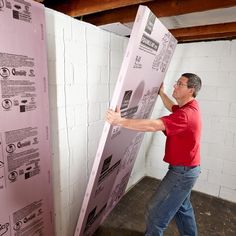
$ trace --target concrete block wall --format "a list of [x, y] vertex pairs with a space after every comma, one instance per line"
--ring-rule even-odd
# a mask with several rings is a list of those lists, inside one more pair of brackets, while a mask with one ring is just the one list
[[[173, 85], [182, 73], [191, 72], [198, 74], [202, 78], [203, 86], [197, 98], [199, 100], [202, 112], [203, 124], [203, 131], [201, 145], [202, 172], [194, 188], [196, 190], [202, 192], [231, 201], [236, 202], [236, 107], [236, 95], [235, 91], [236, 85], [236, 68], [235, 64], [236, 56], [236, 40], [231, 41], [225, 41], [205, 42], [182, 44], [178, 44], [165, 79], [165, 87], [167, 92], [171, 97], [173, 89]], [[146, 174], [161, 179], [167, 171], [168, 165], [163, 162], [165, 136], [161, 133], [147, 134], [150, 142], [146, 157]], [[159, 98], [152, 117], [158, 117], [168, 114]]]
[[[129, 39], [109, 33], [89, 24], [74, 19], [58, 12], [46, 8], [46, 30], [48, 54], [50, 118], [52, 149], [52, 169], [54, 208], [55, 231], [57, 236], [72, 236], [74, 232], [85, 192], [104, 123], [105, 112], [109, 106], [120, 68], [128, 41]], [[144, 151], [141, 151], [136, 164], [135, 170], [130, 178], [129, 187], [138, 181], [145, 173], [145, 166]]]

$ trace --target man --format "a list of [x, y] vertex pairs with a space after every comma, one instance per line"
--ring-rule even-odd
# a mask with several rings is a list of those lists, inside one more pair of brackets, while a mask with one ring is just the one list
[[126, 128], [139, 131], [163, 131], [167, 138], [166, 141], [164, 161], [169, 163], [169, 170], [159, 185], [148, 207], [146, 236], [162, 236], [164, 231], [167, 227], [172, 218], [175, 218], [176, 223], [181, 236], [197, 236], [197, 228], [193, 209], [190, 200], [191, 191], [200, 173], [200, 148], [201, 122], [200, 113], [198, 103], [195, 98], [201, 87], [201, 80], [197, 75], [190, 73], [184, 73], [179, 79], [174, 86], [174, 90], [172, 96], [176, 99], [178, 106], [164, 93], [163, 85], [160, 89], [159, 93], [164, 104], [167, 109], [172, 112], [170, 115], [162, 117], [158, 119], [127, 119], [122, 117], [119, 109], [116, 111], [108, 110], [106, 116], [106, 121], [113, 125], [117, 125]]

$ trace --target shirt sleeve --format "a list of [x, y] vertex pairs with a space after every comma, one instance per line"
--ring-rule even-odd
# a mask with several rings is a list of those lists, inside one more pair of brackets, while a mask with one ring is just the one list
[[187, 129], [188, 123], [188, 119], [187, 115], [184, 110], [176, 108], [174, 105], [172, 109], [173, 111], [173, 113], [167, 116], [162, 117], [160, 118], [163, 122], [165, 126], [165, 131], [164, 133], [168, 136], [179, 134], [183, 132]]

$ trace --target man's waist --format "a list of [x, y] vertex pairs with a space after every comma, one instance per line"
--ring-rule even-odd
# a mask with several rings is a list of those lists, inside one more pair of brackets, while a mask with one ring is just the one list
[[179, 165], [171, 165], [170, 163], [169, 168], [177, 168], [183, 170], [188, 170], [193, 169], [200, 166], [200, 165], [187, 166]]

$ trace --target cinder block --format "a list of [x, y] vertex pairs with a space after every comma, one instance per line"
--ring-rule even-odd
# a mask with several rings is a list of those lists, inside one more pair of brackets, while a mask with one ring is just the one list
[[219, 158], [212, 157], [207, 155], [203, 156], [202, 155], [201, 162], [201, 166], [205, 169], [212, 170], [218, 172], [222, 172], [223, 166], [223, 160]]
[[[73, 210], [75, 208], [78, 213], [77, 214], [79, 214], [81, 207], [84, 196], [86, 190], [87, 184], [86, 176], [81, 176], [81, 181], [79, 181], [73, 184], [73, 199], [72, 206]], [[76, 219], [78, 219], [78, 215], [77, 215]]]
[[128, 45], [129, 39], [130, 38], [125, 38], [127, 37], [123, 38], [123, 54], [124, 56]]
[[86, 44], [81, 44], [80, 42], [76, 41], [65, 41], [65, 60], [70, 62], [74, 64], [80, 63], [80, 64], [84, 63], [85, 65], [87, 60], [86, 61], [87, 54], [86, 50], [87, 48]]
[[101, 72], [100, 72], [101, 74], [100, 83], [105, 84], [107, 84], [109, 87], [110, 81], [110, 70], [109, 66], [101, 66], [100, 68]]
[[111, 68], [120, 68], [122, 63], [123, 59], [124, 56], [123, 51], [117, 50], [111, 50], [110, 55], [110, 64]]
[[202, 142], [218, 143], [219, 144], [224, 143], [225, 137], [225, 131], [223, 130], [214, 130], [212, 127], [212, 132], [208, 132], [210, 131], [208, 130], [203, 129], [202, 134]]
[[88, 98], [89, 102], [105, 102], [109, 100], [109, 95], [108, 86], [103, 84], [99, 84], [97, 85], [92, 85], [89, 87], [88, 94]]
[[[61, 213], [62, 213], [61, 216], [61, 226], [60, 226], [62, 233], [62, 235], [68, 235], [68, 229], [70, 218], [69, 219], [70, 211], [70, 206], [68, 205], [64, 207]], [[69, 189], [68, 189], [64, 191], [68, 193], [67, 194], [69, 193]]]
[[86, 86], [87, 84], [87, 67], [86, 62], [82, 62], [84, 63], [75, 63], [74, 66], [74, 84], [77, 84]]
[[87, 102], [87, 90], [86, 86], [82, 85], [79, 85], [75, 84], [73, 85], [66, 85], [65, 89], [66, 89], [65, 97], [66, 105], [77, 105], [82, 104]]
[[104, 48], [93, 45], [88, 45], [87, 48], [87, 60], [89, 65], [93, 67], [94, 66], [98, 66], [96, 65], [103, 66], [108, 66], [109, 62], [109, 50]]
[[203, 86], [200, 92], [199, 91], [199, 96], [202, 92], [202, 90], [205, 86], [220, 87], [230, 87], [229, 82], [229, 72], [225, 71], [222, 71], [214, 70], [212, 71], [199, 71], [196, 73], [200, 76], [201, 80], [202, 78]]
[[55, 77], [56, 71], [56, 62], [53, 60], [48, 60], [48, 84], [51, 85], [56, 85], [56, 75]]
[[[54, 225], [55, 231], [55, 235], [61, 236], [62, 234], [61, 229], [60, 225], [61, 227], [61, 214], [60, 209], [61, 211], [60, 207], [56, 208], [54, 205], [54, 221], [55, 227]], [[59, 194], [56, 195], [59, 196]], [[55, 195], [54, 198], [55, 200]]]
[[235, 72], [229, 72], [229, 79], [227, 80], [228, 86], [234, 88], [232, 87], [236, 87]]
[[208, 56], [200, 57], [196, 57], [192, 56], [194, 57], [185, 57], [179, 58], [179, 61], [177, 61], [177, 60], [173, 62], [175, 65], [176, 66], [172, 67], [172, 70], [180, 71], [184, 71], [186, 72], [190, 71], [194, 73], [196, 73], [199, 71], [214, 71], [219, 68], [220, 59], [216, 57], [206, 57]]
[[104, 125], [104, 121], [97, 121], [99, 122], [90, 123], [88, 127], [88, 141], [90, 142], [92, 140], [99, 140], [101, 136]]
[[220, 186], [219, 184], [215, 184], [206, 182], [207, 181], [201, 181], [199, 178], [193, 188], [193, 190], [206, 193], [207, 194], [218, 197], [219, 196]]
[[97, 121], [101, 120], [100, 119], [100, 104], [98, 103], [91, 103], [93, 102], [89, 103], [89, 113], [88, 115], [89, 119], [89, 123]]
[[74, 69], [73, 64], [69, 61], [66, 60], [65, 63], [65, 77], [64, 84], [68, 85], [72, 85], [74, 82]]
[[46, 31], [47, 36], [48, 34], [55, 35], [54, 33], [55, 29], [55, 18], [56, 12], [53, 10], [49, 8], [45, 8], [45, 15]]
[[211, 125], [208, 130], [210, 129], [215, 130], [215, 129], [222, 130], [228, 130], [229, 126], [229, 118], [226, 116], [210, 116], [209, 114]]
[[235, 189], [236, 187], [236, 177], [235, 175], [231, 175], [222, 173], [215, 172], [213, 171], [209, 171], [208, 181], [209, 183], [218, 184], [221, 186], [226, 187], [233, 189]]
[[[54, 56], [55, 54], [56, 61], [60, 61], [58, 60], [64, 61], [65, 59], [66, 42], [65, 40], [62, 36], [60, 37], [58, 36], [57, 38], [56, 35], [54, 39], [55, 47], [55, 52]], [[61, 64], [60, 65], [61, 67]]]
[[162, 168], [160, 169], [165, 169], [167, 168], [167, 164], [163, 161], [164, 153], [164, 147], [160, 148], [162, 147], [151, 146], [149, 151], [148, 153], [148, 157], [146, 159], [146, 163], [147, 173], [151, 172], [152, 170], [150, 169]]
[[232, 161], [236, 161], [236, 157], [235, 152], [236, 154], [236, 148], [234, 147], [229, 147], [224, 145], [224, 143], [220, 144], [214, 143], [208, 143], [209, 156], [215, 157], [216, 158], [220, 158], [226, 160]]
[[113, 95], [115, 88], [115, 84], [110, 84], [108, 93], [109, 99], [109, 104], [112, 100]]
[[71, 159], [71, 155], [68, 148], [68, 144], [64, 144], [64, 146], [60, 146], [58, 150], [59, 158], [58, 163], [54, 163], [58, 165], [60, 171], [65, 170], [69, 168]]
[[177, 43], [176, 48], [173, 55], [171, 63], [174, 61], [176, 61], [183, 57], [183, 55], [185, 51], [185, 44], [178, 44]]
[[118, 78], [119, 72], [120, 71], [118, 67], [110, 67], [110, 83], [115, 84], [116, 83]]
[[[70, 182], [72, 189], [71, 203], [76, 200], [75, 195], [74, 197], [74, 192], [73, 185], [76, 184], [77, 186], [78, 189], [79, 187], [82, 191], [82, 186], [86, 186], [87, 179], [86, 173], [87, 165], [85, 156], [82, 156], [78, 155], [77, 157], [77, 161], [74, 161], [72, 165], [70, 167]], [[76, 196], [79, 197], [80, 195]], [[84, 197], [82, 196], [81, 196], [82, 198]], [[84, 190], [85, 192], [85, 189]]]
[[236, 119], [236, 103], [231, 103], [230, 106], [230, 112], [229, 113], [230, 117], [235, 117]]
[[72, 26], [71, 24], [72, 30], [72, 40], [75, 41], [76, 41], [84, 45], [85, 45], [86, 41], [86, 29], [87, 25], [82, 21], [76, 19], [72, 19], [71, 22]]
[[67, 128], [74, 128], [75, 126], [75, 114], [74, 107], [72, 106], [67, 106], [66, 109], [66, 120]]
[[219, 198], [220, 197], [227, 200], [235, 203], [236, 201], [236, 190], [234, 189], [227, 188], [223, 187], [221, 187], [220, 192]]
[[[65, 81], [64, 76], [64, 68], [65, 70], [64, 64], [64, 60], [60, 59], [56, 61], [50, 60], [48, 64], [48, 80], [49, 84], [57, 85], [61, 85], [64, 84]], [[62, 64], [61, 65], [61, 66], [58, 65]]]
[[223, 173], [234, 176], [236, 176], [236, 170], [235, 172], [236, 168], [236, 161], [232, 161], [224, 160], [223, 165]]
[[77, 147], [82, 147], [85, 143], [85, 142], [87, 139], [87, 129], [86, 127], [81, 125], [82, 126], [74, 127], [73, 129], [69, 129], [69, 131], [68, 135], [70, 148], [76, 147], [79, 146]]
[[94, 161], [94, 157], [95, 158], [99, 143], [100, 138], [99, 140], [99, 138], [96, 138], [88, 140], [88, 145], [89, 149], [88, 150], [88, 158], [87, 163], [89, 167], [90, 172]]
[[202, 88], [200, 92], [199, 91], [198, 99], [203, 100], [219, 100], [217, 99], [218, 97], [217, 95], [220, 93], [218, 89], [220, 88], [209, 86], [205, 86], [203, 87]]
[[48, 32], [46, 36], [47, 44], [47, 59], [50, 60], [54, 60], [54, 61], [56, 60], [55, 55], [56, 51], [55, 46], [56, 48], [55, 40], [55, 36], [49, 33]]
[[153, 170], [155, 169], [151, 169], [147, 176], [149, 176], [160, 180], [163, 179], [163, 178], [166, 174], [167, 173], [167, 169], [156, 168], [158, 169]]
[[66, 114], [65, 107], [59, 107], [56, 109], [52, 109], [51, 111], [51, 115], [50, 113], [51, 118], [50, 119], [52, 123], [51, 124], [52, 128], [56, 130], [61, 130], [66, 128], [67, 127], [66, 120]]
[[109, 106], [109, 102], [102, 102], [104, 103], [100, 103], [100, 120], [105, 121], [105, 116], [107, 109], [108, 111]]
[[95, 65], [91, 66], [93, 65], [89, 66], [88, 75], [88, 84], [89, 86], [99, 84], [101, 81], [101, 66], [97, 65], [97, 66]]
[[65, 95], [65, 85], [57, 85], [56, 96], [56, 103], [54, 103], [58, 106], [56, 107], [64, 107], [65, 105], [65, 100], [66, 102]]
[[218, 70], [220, 63], [220, 59], [217, 57], [208, 57], [207, 55], [203, 57], [193, 57], [193, 59], [191, 61], [191, 67], [192, 71], [196, 71], [194, 70], [201, 71], [214, 71]]
[[233, 147], [234, 145], [234, 140], [236, 132], [234, 132], [228, 131], [227, 133], [226, 131], [225, 139], [225, 143], [224, 141], [225, 145]]
[[224, 87], [219, 87], [218, 89], [218, 93], [217, 100], [220, 101], [235, 102], [236, 102], [236, 97], [235, 90], [232, 86], [231, 88], [227, 87], [228, 88]]
[[227, 57], [221, 57], [220, 59], [219, 70], [222, 71], [229, 71], [233, 72], [231, 71], [235, 72], [236, 70], [235, 64], [234, 61], [236, 60], [236, 56], [231, 56]]
[[203, 181], [207, 182], [209, 170], [206, 168], [205, 167], [202, 163], [201, 166], [201, 172], [198, 178], [200, 181], [205, 182]]
[[57, 138], [58, 142], [58, 146], [60, 150], [63, 149], [68, 149], [68, 131], [65, 129], [60, 129], [62, 130], [58, 130], [58, 140]]
[[217, 41], [213, 42], [205, 42], [193, 43], [185, 44], [184, 47], [184, 51], [182, 51], [182, 55], [183, 55], [186, 57], [205, 57], [203, 56], [212, 57], [216, 57], [229, 56], [230, 54], [230, 42], [224, 41]]
[[124, 38], [118, 35], [114, 34], [110, 34], [110, 49], [113, 50], [123, 51], [124, 49]]
[[55, 12], [54, 28], [54, 33], [56, 37], [61, 37], [66, 40], [71, 40], [72, 38], [72, 34], [71, 19], [73, 19], [69, 16], [59, 12]]
[[202, 146], [200, 146], [201, 158], [204, 158], [205, 155], [208, 155], [209, 151], [208, 147], [208, 143], [203, 142], [202, 141], [200, 145]]
[[87, 45], [93, 45], [107, 49], [109, 48], [110, 42], [110, 33], [107, 32], [99, 28], [92, 25], [88, 25], [86, 28], [86, 37]]
[[69, 200], [70, 193], [68, 192], [69, 190], [69, 169], [67, 168], [65, 168], [60, 171], [60, 182], [59, 182], [61, 198], [62, 206], [63, 207], [69, 206], [69, 202], [70, 198]]
[[229, 113], [230, 108], [230, 104], [228, 102], [218, 101], [200, 101], [200, 105], [201, 109], [203, 115], [211, 115], [211, 116], [216, 115], [223, 116], [221, 115], [227, 116]]
[[82, 125], [86, 126], [88, 123], [88, 118], [87, 103], [83, 103], [85, 104], [76, 105], [75, 108], [75, 125], [76, 127]]
[[[50, 85], [48, 86], [49, 92], [49, 103], [50, 109], [55, 109], [57, 106], [57, 93], [56, 91], [57, 89], [55, 85]], [[54, 111], [55, 113], [55, 110]]]
[[148, 155], [148, 159], [146, 160], [148, 164], [147, 163], [147, 167], [149, 164], [150, 168], [151, 168], [155, 166], [156, 167], [162, 167], [166, 165], [165, 161], [164, 163], [163, 161], [164, 153], [165, 149], [164, 146], [156, 146], [152, 145], [149, 150]]
[[231, 45], [231, 56], [236, 57], [236, 40], [232, 40]]

